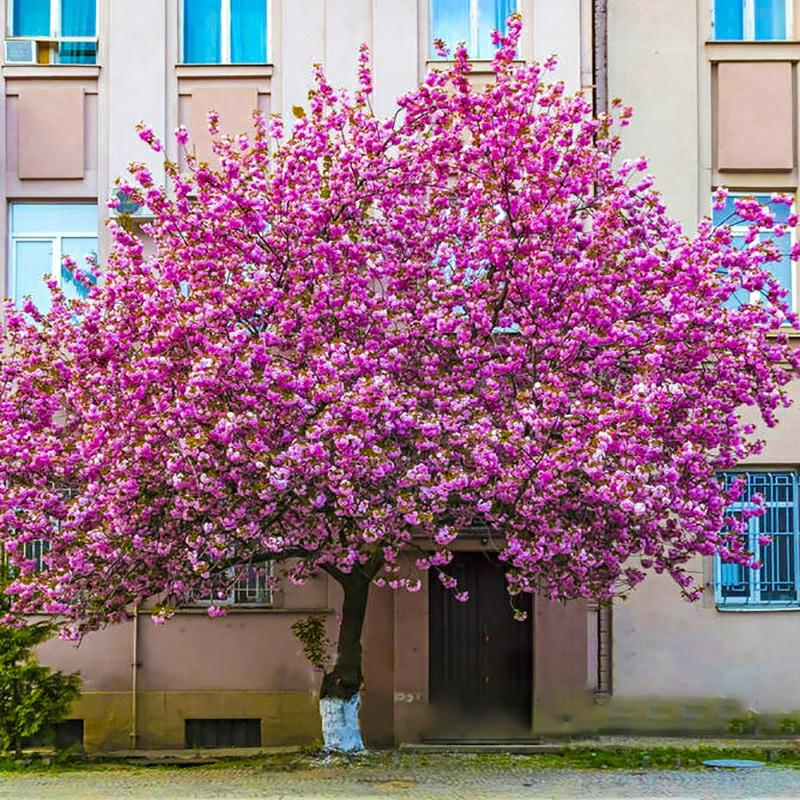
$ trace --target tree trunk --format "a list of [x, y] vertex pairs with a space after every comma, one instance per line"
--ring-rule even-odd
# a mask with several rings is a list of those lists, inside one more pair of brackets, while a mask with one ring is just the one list
[[322, 721], [324, 748], [329, 751], [354, 752], [364, 751], [358, 717], [360, 690], [363, 682], [361, 637], [371, 582], [375, 572], [369, 568], [365, 571], [355, 570], [348, 575], [332, 569], [328, 572], [343, 586], [344, 598], [335, 665], [323, 678], [320, 694], [320, 710]]

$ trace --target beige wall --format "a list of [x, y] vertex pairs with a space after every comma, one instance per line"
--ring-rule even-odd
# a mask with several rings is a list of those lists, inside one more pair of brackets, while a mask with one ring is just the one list
[[[646, 154], [669, 210], [691, 230], [702, 214], [709, 214], [711, 189], [723, 184], [736, 191], [797, 190], [797, 128], [796, 74], [800, 43], [711, 43], [709, 0], [609, 0], [609, 95], [634, 106], [634, 119], [624, 135], [625, 155]], [[594, 715], [598, 726], [612, 729], [687, 730], [725, 730], [730, 720], [752, 709], [775, 717], [800, 713], [800, 678], [794, 666], [800, 656], [800, 643], [796, 635], [800, 610], [719, 612], [714, 605], [712, 563], [699, 559], [692, 565], [698, 580], [706, 586], [703, 600], [692, 605], [682, 601], [678, 587], [667, 577], [651, 576], [625, 600], [614, 605], [613, 644], [614, 698]], [[747, 462], [753, 466], [796, 469], [800, 463], [800, 383], [790, 386], [795, 407], [778, 411], [779, 427], [770, 429], [760, 423], [758, 433], [767, 443], [763, 453]], [[757, 414], [749, 408], [742, 417], [758, 422]]]
[[[640, 700], [643, 707], [651, 699], [675, 708], [674, 728], [688, 725], [681, 709], [698, 707], [690, 701], [702, 701], [707, 707], [706, 725], [724, 729], [731, 716], [737, 716], [737, 709], [749, 709], [779, 717], [800, 712], [800, 674], [796, 668], [800, 653], [800, 643], [796, 634], [800, 611], [718, 611], [714, 606], [712, 588], [707, 589], [705, 600], [690, 604], [682, 601], [677, 586], [668, 578], [654, 575], [638, 588], [629, 600], [615, 605], [614, 636], [614, 693], [624, 701]], [[710, 567], [698, 561], [694, 566], [702, 582], [704, 573], [710, 579]], [[714, 726], [714, 708], [728, 710], [717, 714]]]
[[608, 19], [608, 81], [610, 98], [621, 98], [625, 104], [634, 107], [634, 118], [625, 132], [623, 153], [627, 157], [648, 156], [651, 171], [668, 202], [671, 212], [690, 230], [694, 229], [698, 218], [697, 188], [698, 184], [698, 31], [697, 0], [610, 0]]

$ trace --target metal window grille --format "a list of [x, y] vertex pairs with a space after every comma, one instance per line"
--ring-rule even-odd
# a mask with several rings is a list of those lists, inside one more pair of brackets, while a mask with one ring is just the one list
[[24, 544], [23, 552], [26, 561], [35, 561], [35, 572], [41, 572], [47, 569], [44, 562], [44, 558], [50, 550], [51, 546], [49, 540], [37, 539]]
[[[213, 581], [206, 591], [201, 593], [195, 597], [195, 603], [201, 605], [271, 606], [273, 601], [271, 581], [272, 575], [272, 563], [267, 564], [259, 567], [249, 566], [240, 571], [239, 576], [234, 584], [230, 587], [230, 580], [234, 577], [235, 571], [230, 569], [224, 577]], [[220, 591], [225, 592], [224, 597], [219, 597]]]
[[229, 719], [185, 719], [185, 740], [187, 748], [251, 747], [260, 747], [262, 743], [261, 736], [261, 720], [257, 718]]
[[[798, 508], [798, 477], [793, 472], [749, 472], [745, 473], [730, 473], [724, 476], [728, 485], [737, 477], [745, 476], [746, 485], [739, 501], [730, 507], [730, 515], [737, 516], [753, 504], [750, 498], [755, 494], [763, 496], [764, 514], [749, 520], [746, 535], [748, 551], [756, 554], [763, 567], [757, 570], [725, 562], [716, 556], [715, 573], [715, 592], [717, 605], [724, 607], [782, 606], [799, 604], [800, 600], [800, 553], [798, 549], [800, 542]], [[771, 541], [765, 545], [758, 544], [761, 536], [769, 536]]]

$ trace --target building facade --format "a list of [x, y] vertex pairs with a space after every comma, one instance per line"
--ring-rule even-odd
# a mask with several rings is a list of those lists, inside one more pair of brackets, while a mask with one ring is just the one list
[[[737, 224], [731, 205], [721, 211], [712, 211], [711, 192], [721, 185], [736, 193], [759, 196], [766, 205], [775, 191], [798, 197], [798, 64], [800, 60], [800, 5], [794, 0], [608, 0], [608, 92], [635, 107], [634, 119], [624, 138], [626, 155], [648, 154], [651, 169], [671, 211], [690, 232], [704, 215]], [[757, 491], [765, 498], [766, 515], [752, 522], [750, 536], [755, 550], [759, 533], [771, 534], [772, 543], [761, 549], [762, 570], [750, 573], [708, 558], [695, 561], [695, 575], [704, 588], [703, 600], [690, 605], [681, 601], [677, 587], [668, 579], [653, 575], [613, 610], [613, 697], [605, 709], [605, 723], [609, 728], [687, 731], [794, 731], [800, 711], [800, 680], [794, 666], [800, 654], [800, 562], [798, 558], [798, 466], [800, 462], [800, 415], [796, 406], [781, 413], [778, 428], [758, 431], [766, 440], [765, 452], [739, 469], [747, 475], [747, 496]], [[788, 292], [792, 308], [798, 310], [798, 270], [787, 258], [771, 267]], [[796, 403], [800, 398], [800, 386], [790, 387]]]
[[[114, 179], [133, 161], [148, 163], [156, 176], [165, 176], [160, 160], [140, 142], [134, 128], [141, 119], [165, 142], [168, 157], [178, 158], [170, 131], [187, 124], [200, 156], [210, 153], [205, 119], [211, 108], [219, 113], [221, 130], [232, 135], [249, 129], [253, 109], [290, 118], [292, 108], [305, 102], [314, 62], [323, 62], [333, 83], [350, 87], [355, 83], [357, 48], [364, 41], [372, 48], [376, 112], [389, 113], [396, 98], [436, 66], [432, 39], [466, 40], [477, 55], [476, 80], [488, 75], [489, 30], [516, 9], [525, 17], [520, 59], [560, 57], [556, 75], [572, 91], [592, 89], [592, 0], [138, 0], [9, 0], [0, 13], [6, 36], [2, 74], [4, 124], [0, 128], [5, 167], [0, 175], [1, 290], [5, 296], [42, 298], [39, 279], [47, 272], [56, 275], [66, 291], [81, 291], [61, 264], [62, 255], [106, 257], [109, 244], [105, 229]], [[73, 710], [72, 732], [93, 750], [247, 744], [262, 746], [309, 742], [320, 736], [316, 697], [321, 676], [303, 660], [291, 623], [312, 613], [325, 616], [333, 638], [340, 599], [336, 587], [323, 576], [301, 587], [280, 581], [273, 592], [254, 580], [239, 586], [229, 600], [229, 616], [211, 621], [200, 600], [163, 626], [154, 625], [145, 606], [130, 621], [87, 636], [79, 646], [52, 640], [41, 649], [43, 662], [83, 675], [83, 695]], [[513, 648], [492, 650], [490, 669], [474, 664], [469, 675], [457, 674], [446, 641], [467, 655], [506, 639], [491, 626], [499, 578], [488, 559], [474, 555], [486, 547], [479, 536], [466, 542], [457, 562], [486, 598], [460, 627], [454, 625], [454, 609], [434, 590], [410, 594], [374, 589], [365, 629], [365, 686], [362, 719], [369, 745], [415, 740], [448, 731], [435, 702], [460, 690], [463, 701], [485, 696], [509, 713], [499, 724], [505, 732], [513, 719], [514, 734], [570, 729], [584, 714], [597, 685], [599, 641], [595, 611], [577, 603], [566, 607], [536, 600], [529, 624], [515, 628]], [[514, 657], [515, 680], [509, 682], [505, 664]]]

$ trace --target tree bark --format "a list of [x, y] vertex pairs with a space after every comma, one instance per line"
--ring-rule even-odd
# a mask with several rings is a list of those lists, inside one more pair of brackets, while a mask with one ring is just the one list
[[361, 638], [371, 583], [381, 564], [376, 561], [347, 574], [333, 568], [327, 570], [343, 588], [344, 596], [334, 669], [324, 675], [320, 692], [320, 712], [322, 717], [324, 746], [326, 750], [348, 752], [364, 751], [358, 719], [360, 700], [360, 690], [363, 682]]

